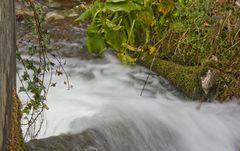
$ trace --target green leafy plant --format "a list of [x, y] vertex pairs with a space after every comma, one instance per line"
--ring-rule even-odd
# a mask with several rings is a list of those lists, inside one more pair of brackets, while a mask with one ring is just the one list
[[89, 51], [97, 54], [102, 55], [106, 47], [111, 47], [117, 51], [117, 55], [123, 63], [128, 64], [134, 63], [137, 59], [128, 54], [138, 52], [142, 52], [150, 43], [154, 41], [153, 39], [154, 34], [152, 34], [154, 28], [158, 28], [157, 24], [159, 17], [164, 16], [173, 9], [174, 4], [172, 0], [162, 0], [158, 1], [146, 0], [106, 0], [106, 2], [95, 1], [80, 17], [75, 20], [80, 21], [84, 20], [89, 17], [93, 20], [87, 29], [87, 44]]
[[[239, 8], [234, 1], [197, 0], [108, 0], [104, 2], [96, 1], [76, 20], [81, 21], [91, 17], [91, 23], [87, 29], [87, 42], [89, 51], [102, 56], [105, 48], [109, 47], [115, 49], [119, 58], [125, 63], [134, 63], [137, 57], [145, 53], [149, 53], [152, 58], [151, 68], [156, 58], [169, 61], [185, 66], [190, 66], [199, 68], [206, 67], [211, 67], [220, 71], [223, 79], [231, 77], [232, 81], [225, 86], [220, 81], [217, 85], [218, 88], [227, 87], [216, 93], [217, 98], [225, 98], [234, 94], [239, 97], [237, 85], [240, 80], [239, 72], [240, 68], [239, 58], [240, 56], [240, 40], [239, 35], [240, 31]], [[217, 61], [213, 64], [208, 64], [212, 57]]]
[[[62, 64], [58, 57], [53, 54], [48, 53], [47, 51], [49, 43], [49, 34], [44, 26], [46, 26], [45, 15], [41, 5], [31, 0], [23, 0], [23, 4], [33, 13], [33, 17], [25, 18], [26, 24], [28, 28], [31, 32], [31, 36], [32, 40], [29, 44], [27, 52], [27, 56], [24, 56], [21, 51], [17, 51], [16, 56], [17, 60], [22, 64], [23, 68], [23, 73], [16, 72], [21, 83], [21, 85], [19, 89], [19, 93], [25, 93], [28, 99], [23, 102], [25, 102], [22, 106], [22, 115], [23, 121], [22, 125], [26, 125], [27, 129], [24, 138], [29, 137], [33, 139], [37, 136], [40, 130], [43, 123], [44, 117], [43, 115], [44, 111], [49, 109], [46, 103], [47, 101], [47, 95], [50, 88], [55, 86], [57, 84], [52, 82], [52, 78], [53, 70], [56, 69], [57, 76], [58, 75], [66, 74], [67, 80], [66, 84], [70, 87], [67, 74], [64, 69]], [[49, 72], [51, 76], [50, 79], [46, 79], [45, 76]], [[55, 59], [49, 59], [50, 56]], [[58, 62], [58, 65], [57, 65], [53, 62]], [[37, 121], [39, 121], [39, 125], [38, 126]]]

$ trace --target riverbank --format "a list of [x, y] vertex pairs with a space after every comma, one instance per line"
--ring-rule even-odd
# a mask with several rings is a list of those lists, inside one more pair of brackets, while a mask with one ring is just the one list
[[[87, 18], [93, 19], [87, 29], [87, 44], [89, 51], [102, 56], [105, 48], [110, 47], [116, 50], [118, 56], [121, 61], [126, 64], [132, 64], [137, 60], [146, 66], [153, 65], [153, 70], [168, 80], [181, 91], [191, 98], [206, 101], [218, 100], [221, 101], [229, 101], [233, 97], [240, 98], [240, 59], [240, 22], [239, 18], [240, 12], [240, 8], [238, 3], [234, 1], [224, 0], [218, 1], [212, 0], [208, 1], [206, 0], [180, 1], [166, 0], [165, 4], [155, 0], [154, 2], [145, 4], [143, 1], [131, 4], [126, 1], [106, 1], [104, 6], [97, 2], [90, 6], [77, 20], [81, 21]], [[122, 2], [125, 5], [130, 5], [133, 7], [123, 7]]]
[[207, 101], [212, 101], [217, 100], [221, 102], [230, 101], [234, 97], [239, 97], [240, 90], [239, 87], [239, 78], [235, 78], [232, 74], [221, 71], [217, 68], [214, 60], [210, 60], [206, 61], [203, 65], [195, 66], [189, 66], [178, 64], [175, 62], [159, 58], [155, 58], [153, 62], [153, 56], [148, 54], [144, 54], [138, 61], [140, 64], [149, 68], [149, 70], [152, 65], [152, 71], [157, 73], [157, 74], [162, 76], [167, 79], [170, 83], [180, 91], [190, 98], [194, 100]]
[[[149, 68], [155, 55], [156, 59], [153, 63], [153, 71], [167, 79], [178, 89], [184, 93], [190, 98], [197, 100], [210, 101], [216, 99], [220, 101], [229, 101], [233, 97], [240, 97], [240, 52], [240, 21], [238, 17], [240, 14], [240, 7], [232, 1], [204, 1], [194, 0], [191, 4], [187, 2], [176, 2], [174, 10], [160, 20], [160, 27], [157, 32], [153, 30], [158, 36], [156, 41], [160, 41], [155, 47], [155, 51], [151, 52], [152, 45], [145, 47], [145, 53], [140, 55], [138, 62]], [[87, 26], [82, 21], [79, 25], [74, 20], [78, 14], [82, 12], [81, 8], [75, 5], [82, 5], [76, 1], [70, 1], [67, 9], [64, 8], [62, 2], [53, 2], [48, 9], [47, 18], [50, 34], [54, 44], [51, 49], [59, 52], [63, 55], [68, 57], [93, 58], [90, 54], [85, 51], [86, 47], [85, 30], [82, 28]], [[75, 44], [70, 44], [62, 39], [67, 39]], [[140, 37], [137, 41], [143, 41]]]
[[[142, 60], [149, 66], [153, 63], [153, 71], [157, 72], [168, 80], [181, 91], [188, 95], [190, 97], [196, 99], [204, 98], [204, 95], [212, 100], [216, 99], [222, 101], [229, 101], [233, 97], [240, 97], [240, 59], [240, 22], [239, 18], [240, 12], [240, 7], [233, 1], [200, 1], [196, 0], [192, 2], [183, 4], [180, 2], [176, 3], [176, 8], [174, 12], [165, 18], [162, 29], [159, 33], [163, 33], [158, 38], [163, 40], [158, 47], [156, 58], [157, 59], [153, 62], [154, 55], [149, 55], [145, 58], [139, 58]], [[204, 80], [211, 71], [216, 73], [209, 82], [208, 86], [204, 85]], [[208, 90], [206, 93], [206, 87]]]

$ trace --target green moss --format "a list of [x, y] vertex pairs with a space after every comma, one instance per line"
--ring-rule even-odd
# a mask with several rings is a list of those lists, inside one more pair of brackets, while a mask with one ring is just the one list
[[240, 80], [236, 79], [233, 75], [224, 73], [222, 73], [220, 77], [219, 77], [217, 81], [216, 86], [213, 93], [218, 100], [223, 101], [228, 101], [232, 96], [240, 98], [240, 89], [239, 84], [240, 86]]
[[[239, 9], [234, 1], [227, 3], [213, 0], [207, 1], [195, 0], [193, 1], [187, 1], [183, 3], [179, 1], [175, 3], [180, 7], [177, 7], [173, 10], [173, 14], [165, 18], [166, 20], [162, 27], [153, 32], [158, 33], [155, 39], [162, 40], [158, 45], [159, 51], [153, 67], [153, 70], [167, 79], [177, 88], [192, 98], [201, 98], [203, 94], [200, 83], [200, 77], [206, 74], [209, 69], [212, 69], [218, 72], [215, 86], [212, 87], [207, 97], [216, 99], [220, 101], [226, 101], [234, 97], [240, 97], [240, 52], [240, 42], [239, 44], [240, 37], [235, 36], [239, 29], [235, 25], [240, 23], [239, 19]], [[153, 58], [152, 56], [145, 56], [144, 61], [149, 67]], [[220, 15], [223, 19], [217, 19]], [[153, 40], [152, 46], [156, 45]]]
[[22, 135], [21, 124], [21, 103], [18, 97], [15, 89], [13, 90], [12, 103], [11, 121], [11, 126], [9, 131], [8, 144], [8, 151], [27, 151], [27, 147], [26, 146]]
[[[209, 93], [207, 97], [209, 98], [216, 99], [222, 102], [227, 101], [233, 97], [240, 97], [240, 79], [230, 73], [228, 73], [224, 70], [222, 70], [222, 63], [220, 63], [209, 60], [204, 61], [201, 66], [186, 66], [175, 63], [171, 61], [167, 61], [159, 58], [156, 58], [153, 64], [152, 69], [153, 71], [167, 79], [170, 83], [189, 97], [193, 99], [201, 99], [205, 96], [201, 86], [201, 82], [200, 77], [206, 74], [209, 69], [217, 71], [216, 81], [215, 85], [211, 88]], [[153, 57], [145, 53], [139, 60], [140, 62], [149, 68], [152, 63]]]
[[[157, 58], [154, 62], [152, 69], [153, 71], [162, 76], [172, 83], [175, 87], [184, 93], [188, 96], [193, 99], [198, 99], [202, 97], [203, 92], [201, 88], [200, 81], [200, 75], [202, 74], [203, 68], [198, 66], [185, 66], [174, 63], [170, 61], [167, 61]], [[145, 54], [140, 61], [148, 66], [150, 66], [152, 62], [152, 56], [148, 55]]]

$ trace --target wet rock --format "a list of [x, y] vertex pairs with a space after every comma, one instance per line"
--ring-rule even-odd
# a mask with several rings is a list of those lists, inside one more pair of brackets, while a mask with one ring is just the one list
[[52, 42], [52, 46], [50, 50], [51, 52], [55, 52], [60, 55], [66, 57], [77, 57], [84, 60], [86, 59], [90, 59], [95, 58], [92, 54], [89, 53], [86, 47], [85, 43], [81, 42], [74, 42], [64, 41], [61, 41], [57, 42]]
[[96, 151], [96, 150], [100, 151], [104, 151], [107, 150], [103, 148], [96, 140], [101, 139], [99, 138], [103, 139], [103, 136], [98, 132], [94, 130], [91, 130], [89, 129], [80, 134], [73, 134], [75, 135], [67, 134], [58, 136], [48, 137], [50, 138], [41, 139], [37, 140], [37, 139], [29, 141], [27, 144], [28, 148], [32, 151]]
[[63, 19], [66, 17], [62, 14], [60, 13], [62, 12], [56, 11], [51, 11], [53, 12], [48, 12], [46, 15], [46, 19], [47, 21], [58, 20]]
[[69, 18], [73, 18], [76, 19], [79, 15], [80, 17], [80, 15], [83, 11], [82, 7], [80, 6], [76, 6], [73, 8], [65, 11], [66, 16]]
[[[74, 0], [37, 0], [38, 3], [44, 7], [48, 7], [44, 11], [46, 12], [46, 16], [47, 24], [43, 27], [47, 29], [50, 36], [50, 43], [48, 49], [49, 52], [57, 54], [66, 57], [77, 57], [80, 59], [90, 59], [95, 57], [87, 51], [86, 42], [86, 33], [85, 28], [86, 26], [82, 23], [77, 23], [73, 20], [80, 14], [77, 14], [81, 12], [80, 1]], [[17, 43], [18, 49], [24, 53], [27, 53], [28, 48], [33, 44], [37, 44], [37, 40], [33, 37], [31, 32], [27, 27], [24, 21], [24, 16], [33, 16], [33, 13], [28, 11], [25, 5], [17, 1], [16, 7], [16, 11], [19, 16], [19, 21], [17, 25], [18, 26], [17, 37]]]
[[62, 7], [61, 3], [56, 2], [56, 1], [49, 0], [48, 3], [49, 7], [52, 8], [58, 8]]
[[201, 77], [201, 80], [202, 88], [205, 94], [208, 95], [208, 94], [210, 90], [215, 84], [217, 79], [218, 73], [217, 71], [213, 69], [211, 70], [209, 69], [206, 74], [206, 75]]
[[71, 13], [66, 16], [69, 17], [78, 17], [80, 15], [78, 13], [74, 12]]
[[21, 2], [17, 1], [16, 2], [15, 6], [16, 16], [16, 20], [18, 21], [22, 21], [24, 18], [29, 17], [33, 17], [33, 15], [34, 17], [33, 12], [29, 11]]
[[58, 8], [62, 9], [63, 8], [68, 9], [73, 7], [81, 3], [81, 1], [79, 0], [48, 0], [47, 2], [49, 6], [50, 7], [56, 9], [60, 9]]

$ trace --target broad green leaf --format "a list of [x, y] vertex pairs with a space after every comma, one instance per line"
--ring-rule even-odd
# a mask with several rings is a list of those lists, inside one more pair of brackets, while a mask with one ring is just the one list
[[111, 45], [110, 46], [118, 51], [119, 51], [123, 50], [122, 43], [125, 43], [127, 41], [126, 34], [125, 36], [124, 32], [120, 31], [116, 31], [112, 30], [109, 28], [105, 30], [105, 37], [107, 44]]
[[82, 21], [91, 16], [92, 14], [92, 8], [87, 9], [84, 13], [83, 13], [76, 19], [74, 20], [77, 22]]
[[87, 30], [87, 44], [88, 50], [92, 53], [99, 54], [97, 55], [102, 55], [106, 46], [105, 43], [103, 35], [104, 34], [100, 32], [99, 29], [93, 21], [88, 27]]

